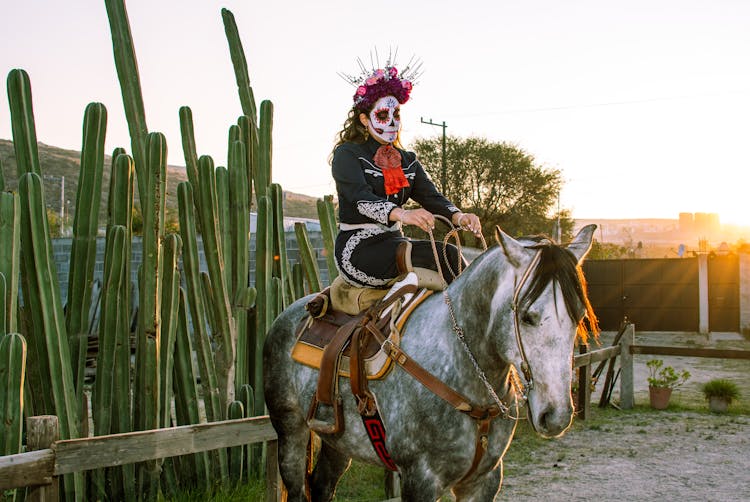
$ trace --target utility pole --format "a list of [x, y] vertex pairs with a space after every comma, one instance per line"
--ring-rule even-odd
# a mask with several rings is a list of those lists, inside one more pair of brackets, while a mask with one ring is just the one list
[[61, 229], [65, 228], [64, 227], [65, 209], [65, 203], [64, 205], [65, 197], [65, 179], [64, 174], [61, 178], [61, 186], [60, 213]]
[[441, 175], [440, 183], [442, 184], [440, 188], [442, 192], [445, 192], [447, 185], [447, 176], [446, 153], [446, 130], [447, 126], [445, 120], [441, 124], [433, 122], [431, 118], [429, 121], [425, 121], [421, 116], [420, 119], [421, 123], [435, 126], [442, 127], [442, 152]]
[[557, 196], [557, 243], [561, 245], [562, 239], [561, 219], [560, 212], [561, 208], [560, 207], [560, 189], [558, 189]]

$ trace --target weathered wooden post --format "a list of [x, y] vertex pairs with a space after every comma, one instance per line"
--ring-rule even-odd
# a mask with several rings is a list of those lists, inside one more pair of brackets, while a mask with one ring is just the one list
[[[578, 375], [577, 410], [577, 417], [583, 420], [587, 419], [590, 414], [591, 376], [591, 364], [588, 363], [578, 368]], [[588, 353], [589, 346], [585, 343], [581, 343], [579, 347], [579, 353], [584, 354]]]
[[267, 441], [266, 472], [266, 502], [278, 502], [286, 499], [286, 493], [280, 475], [278, 464], [278, 440]]
[[[27, 418], [27, 451], [34, 451], [50, 448], [52, 444], [59, 439], [59, 428], [58, 417], [53, 415], [45, 415]], [[26, 501], [59, 501], [59, 482], [57, 477], [51, 477], [51, 484], [34, 486], [29, 488]]]
[[620, 385], [620, 407], [623, 409], [632, 409], [634, 405], [634, 373], [633, 356], [631, 352], [631, 346], [634, 345], [634, 335], [635, 331], [633, 323], [627, 325], [620, 341], [621, 350], [620, 357], [621, 370]]

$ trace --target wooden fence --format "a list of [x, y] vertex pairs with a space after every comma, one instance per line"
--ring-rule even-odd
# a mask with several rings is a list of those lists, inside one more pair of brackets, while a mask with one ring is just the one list
[[[750, 350], [736, 350], [682, 347], [635, 345], [635, 325], [629, 324], [624, 324], [615, 338], [615, 343], [609, 347], [589, 352], [586, 344], [580, 347], [582, 353], [574, 357], [574, 367], [579, 368], [578, 399], [577, 405], [579, 418], [585, 419], [589, 415], [592, 374], [591, 365], [598, 362], [603, 363], [609, 360], [609, 366], [603, 392], [607, 392], [607, 387], [613, 385], [614, 373], [614, 359], [620, 355], [620, 408], [629, 409], [634, 406], [634, 377], [633, 354], [710, 358], [750, 360]], [[598, 369], [602, 368], [601, 364]]]
[[159, 459], [267, 441], [266, 490], [266, 501], [275, 502], [281, 499], [281, 484], [278, 469], [277, 437], [268, 416], [257, 417], [110, 435], [60, 441], [56, 440], [57, 416], [29, 417], [27, 424], [27, 447], [33, 451], [0, 457], [0, 490], [27, 487], [32, 487], [31, 500], [57, 500], [57, 480], [59, 476], [76, 472]]

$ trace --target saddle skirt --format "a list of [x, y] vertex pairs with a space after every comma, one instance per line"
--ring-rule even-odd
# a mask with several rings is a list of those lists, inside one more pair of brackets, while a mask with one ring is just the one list
[[[309, 303], [317, 301], [326, 304], [317, 318], [314, 306], [311, 310], [308, 305], [309, 315], [303, 318], [296, 329], [297, 339], [291, 354], [294, 361], [305, 365], [320, 370], [325, 348], [334, 338], [339, 329], [348, 323], [355, 322], [365, 315], [366, 310], [354, 315], [331, 309], [329, 299], [322, 293]], [[382, 379], [388, 374], [392, 367], [393, 360], [387, 355], [373, 337], [369, 337], [368, 343], [362, 351], [365, 373], [368, 380]], [[402, 306], [395, 319], [387, 320], [396, 329], [391, 329], [388, 339], [395, 347], [400, 346], [402, 329], [411, 314], [434, 291], [422, 288], [418, 290], [406, 304]], [[350, 348], [347, 344], [341, 355], [341, 360], [338, 366], [338, 376], [350, 378]], [[386, 316], [392, 316], [394, 309], [389, 309]]]

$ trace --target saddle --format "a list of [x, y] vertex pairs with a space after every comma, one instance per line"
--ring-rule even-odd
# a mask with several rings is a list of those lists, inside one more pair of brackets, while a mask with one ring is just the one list
[[[420, 278], [411, 265], [411, 243], [403, 242], [397, 250], [397, 266], [405, 283], [396, 282], [390, 290], [352, 287], [339, 277], [325, 290], [313, 298], [306, 306], [308, 314], [296, 328], [297, 340], [292, 350], [292, 358], [296, 361], [319, 370], [318, 384], [308, 412], [308, 425], [313, 431], [324, 434], [335, 434], [343, 431], [343, 409], [339, 386], [339, 377], [349, 378], [352, 392], [357, 400], [359, 412], [363, 417], [376, 415], [377, 411], [375, 399], [368, 389], [368, 380], [384, 378], [392, 368], [394, 360], [384, 348], [390, 352], [400, 345], [400, 331], [412, 311], [432, 293], [431, 289], [418, 289]], [[333, 423], [316, 418], [320, 404], [332, 407]], [[433, 277], [427, 280], [428, 286], [442, 286], [442, 282]]]

